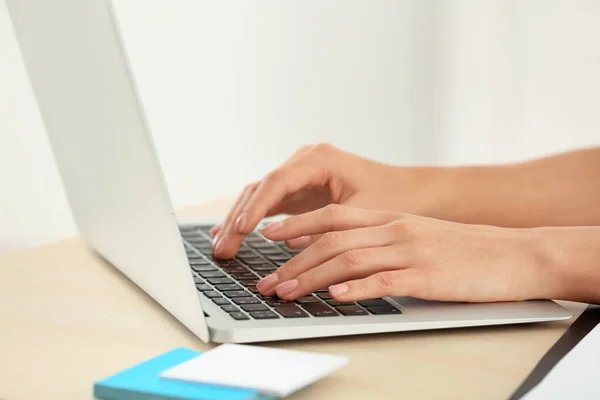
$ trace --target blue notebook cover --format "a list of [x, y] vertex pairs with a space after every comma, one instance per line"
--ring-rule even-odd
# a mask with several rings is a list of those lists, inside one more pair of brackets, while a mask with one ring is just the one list
[[105, 400], [233, 400], [273, 400], [273, 396], [261, 394], [255, 390], [223, 387], [224, 386], [206, 385], [160, 378], [159, 374], [165, 370], [202, 354], [191, 349], [179, 348], [163, 354], [104, 379], [94, 383], [94, 398]]

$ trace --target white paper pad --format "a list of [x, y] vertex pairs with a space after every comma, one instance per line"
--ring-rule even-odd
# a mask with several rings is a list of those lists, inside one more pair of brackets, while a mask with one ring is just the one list
[[600, 399], [600, 325], [598, 325], [575, 346], [564, 358], [559, 361], [540, 383], [524, 396], [522, 400], [556, 400], [560, 399], [595, 400]]
[[223, 344], [188, 361], [162, 372], [161, 377], [172, 379], [242, 388], [254, 389], [263, 393], [284, 397], [310, 384], [344, 366], [349, 362], [347, 357], [336, 356], [247, 345], [231, 344]]

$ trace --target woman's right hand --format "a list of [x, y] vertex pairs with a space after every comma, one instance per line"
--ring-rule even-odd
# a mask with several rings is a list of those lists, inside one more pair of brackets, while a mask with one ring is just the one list
[[[346, 152], [327, 144], [320, 144], [301, 148], [279, 167], [268, 174], [260, 181], [247, 185], [222, 223], [214, 227], [211, 233], [214, 237], [213, 252], [217, 258], [231, 258], [236, 254], [246, 235], [255, 229], [263, 218], [279, 214], [297, 215], [318, 209], [332, 203], [361, 208], [404, 212], [424, 215], [435, 214], [433, 209], [440, 206], [440, 198], [446, 181], [443, 168], [408, 168], [396, 167], [369, 160]], [[301, 237], [287, 243], [291, 248], [303, 248], [314, 241], [317, 237]]]

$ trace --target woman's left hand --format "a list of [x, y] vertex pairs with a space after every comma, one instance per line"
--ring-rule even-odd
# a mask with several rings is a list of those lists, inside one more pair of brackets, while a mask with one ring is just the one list
[[336, 205], [330, 206], [271, 224], [263, 229], [264, 236], [275, 241], [285, 241], [291, 248], [300, 243], [307, 248], [260, 282], [257, 287], [263, 295], [278, 295], [281, 299], [292, 300], [327, 287], [334, 299], [343, 302], [391, 296], [408, 296], [429, 300], [469, 302], [515, 301], [520, 300], [550, 298], [560, 292], [560, 280], [544, 256], [545, 243], [539, 229], [510, 229], [479, 225], [468, 225], [405, 214], [375, 211]]

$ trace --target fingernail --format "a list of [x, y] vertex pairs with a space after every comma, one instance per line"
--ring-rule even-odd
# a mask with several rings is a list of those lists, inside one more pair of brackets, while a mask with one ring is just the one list
[[262, 291], [267, 290], [274, 286], [278, 281], [278, 277], [277, 273], [272, 273], [261, 280], [256, 284], [257, 290]]
[[214, 250], [215, 255], [221, 255], [225, 245], [225, 240], [221, 238], [219, 238]]
[[238, 233], [243, 233], [247, 222], [247, 214], [248, 213], [244, 212], [243, 213], [239, 215], [237, 219], [236, 218], [235, 228]]
[[298, 286], [298, 280], [294, 279], [294, 280], [287, 281], [282, 283], [276, 287], [276, 291], [278, 296], [280, 297], [285, 296], [289, 294], [295, 290]]
[[216, 233], [217, 234], [221, 227], [221, 224], [217, 224], [211, 228], [210, 232], [209, 232], [211, 236], [215, 237]]
[[262, 234], [266, 236], [280, 229], [283, 225], [282, 221], [276, 221], [274, 222], [269, 224], [262, 229]]
[[218, 246], [220, 241], [221, 241], [221, 232], [219, 232], [213, 239], [212, 243], [212, 247], [213, 253], [216, 253], [217, 247]]
[[291, 239], [287, 241], [287, 245], [290, 247], [296, 248], [301, 247], [305, 247], [310, 241], [310, 236], [302, 236], [297, 238]]
[[350, 288], [347, 284], [337, 284], [339, 285], [334, 285], [329, 287], [330, 294], [334, 297], [343, 295], [349, 292]]

